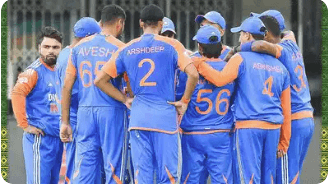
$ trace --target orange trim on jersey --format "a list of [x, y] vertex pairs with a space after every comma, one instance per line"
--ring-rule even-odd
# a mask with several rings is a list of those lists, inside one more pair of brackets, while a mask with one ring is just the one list
[[122, 182], [118, 176], [116, 175], [114, 171], [115, 171], [115, 169], [111, 163], [109, 162], [111, 169], [112, 173], [112, 177], [117, 184], [122, 184]]
[[73, 65], [72, 60], [72, 51], [70, 51], [70, 53], [67, 66], [66, 71], [66, 73], [68, 73], [74, 76], [78, 75], [77, 74], [77, 70], [75, 66]]
[[166, 166], [165, 165], [165, 169], [168, 176], [170, 180], [171, 184], [175, 184], [176, 182], [174, 178]]
[[254, 174], [252, 174], [252, 176], [249, 182], [249, 184], [253, 184]]
[[120, 52], [125, 48], [136, 42], [140, 41], [141, 39], [141, 37], [137, 38], [124, 45], [120, 48], [113, 54], [111, 58], [102, 68], [103, 71], [113, 78], [116, 78], [118, 75], [116, 65], [116, 59], [117, 59]]
[[311, 111], [300, 111], [302, 112], [293, 113], [291, 116], [291, 120], [297, 120], [307, 118], [313, 118], [313, 112]]
[[213, 130], [203, 131], [199, 131], [187, 132], [183, 131], [182, 133], [186, 135], [195, 135], [206, 134], [210, 134], [222, 132], [229, 132], [232, 130], [228, 129], [230, 130], [221, 129], [217, 130]]
[[291, 184], [296, 184], [297, 181], [299, 176], [299, 172], [298, 171], [294, 178], [290, 183]]
[[183, 183], [184, 184], [186, 184], [188, 180], [190, 173], [191, 172], [189, 172], [186, 177]]
[[161, 41], [166, 43], [170, 45], [177, 51], [178, 55], [178, 65], [181, 71], [184, 71], [187, 65], [188, 65], [193, 62], [192, 61], [187, 52], [185, 48], [178, 40], [158, 35], [155, 35], [155, 40]]
[[238, 129], [251, 128], [268, 129], [277, 129], [281, 127], [281, 124], [275, 124], [264, 121], [254, 120], [245, 120], [243, 121], [236, 121], [236, 125], [235, 128]]
[[123, 47], [125, 44], [126, 43], [124, 43], [113, 36], [111, 35], [110, 35], [106, 37], [105, 40], [110, 43], [118, 47], [119, 48]]
[[136, 175], [135, 180], [135, 184], [138, 184], [138, 177], [139, 171], [138, 169], [135, 173], [135, 177]]
[[66, 176], [65, 177], [65, 181], [68, 183], [66, 184], [70, 184], [70, 179]]
[[28, 123], [26, 115], [26, 97], [33, 89], [36, 85], [38, 80], [38, 75], [36, 71], [32, 69], [28, 69], [22, 73], [18, 76], [18, 79], [12, 91], [12, 101], [13, 111], [17, 121], [19, 127], [23, 128], [24, 130], [27, 126], [28, 128]]
[[131, 127], [130, 126], [129, 131], [133, 130], [137, 130], [150, 131], [163, 133], [170, 134], [174, 134], [178, 133], [179, 129], [178, 129], [174, 131], [167, 131], [159, 129], [148, 128], [142, 127]]
[[228, 180], [227, 179], [224, 175], [225, 174], [222, 174], [223, 178], [223, 180], [224, 180], [226, 184], [228, 184]]
[[124, 81], [128, 83], [129, 82], [129, 78], [127, 74], [127, 72], [125, 72], [123, 76]]
[[238, 76], [239, 67], [243, 61], [243, 59], [240, 54], [235, 54], [229, 61], [225, 66], [222, 71], [220, 71], [216, 70], [204, 61], [199, 61], [199, 59], [201, 60], [205, 60], [204, 58], [200, 58], [194, 59], [194, 65], [196, 66], [199, 73], [201, 75], [207, 80], [218, 87], [223, 86], [235, 80]]
[[275, 45], [276, 49], [276, 56], [277, 60], [281, 55], [281, 51], [283, 50], [283, 47], [277, 44]]
[[[44, 62], [40, 57], [39, 60], [47, 69], [48, 69], [52, 71], [55, 71], [55, 67], [51, 67]], [[55, 65], [54, 64], [54, 66], [55, 66]]]
[[74, 47], [75, 47], [81, 44], [92, 40], [92, 39], [96, 37], [96, 34], [92, 35], [87, 37], [85, 37], [78, 42]]
[[285, 152], [287, 152], [289, 146], [291, 134], [291, 97], [290, 93], [291, 93], [290, 87], [289, 87], [283, 91], [280, 98], [281, 100], [281, 106], [283, 110], [284, 121], [281, 127], [279, 143], [278, 148], [278, 150], [282, 150]]

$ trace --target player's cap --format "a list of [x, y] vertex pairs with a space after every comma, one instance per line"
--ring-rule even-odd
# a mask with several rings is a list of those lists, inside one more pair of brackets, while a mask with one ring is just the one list
[[241, 25], [241, 26], [233, 28], [231, 28], [231, 32], [234, 33], [240, 32], [241, 31], [248, 32], [252, 34], [261, 35], [265, 35], [266, 28], [262, 21], [259, 18], [255, 17], [250, 17], [246, 19], [245, 19]]
[[285, 24], [285, 20], [283, 16], [279, 11], [275, 10], [267, 10], [260, 14], [251, 12], [250, 16], [259, 17], [259, 18], [263, 16], [268, 16], [272, 17], [276, 19], [279, 25], [279, 29], [282, 31], [286, 28]]
[[140, 18], [143, 22], [148, 20], [149, 21], [160, 21], [164, 18], [164, 14], [160, 7], [153, 4], [152, 4], [145, 6], [141, 12]]
[[175, 29], [174, 22], [173, 24], [172, 20], [166, 17], [164, 17], [163, 20], [163, 26], [161, 32], [162, 33], [167, 32], [165, 31], [170, 31], [174, 33], [175, 34], [176, 34]]
[[198, 43], [207, 44], [215, 44], [220, 42], [221, 40], [221, 34], [219, 30], [215, 27], [210, 25], [207, 25], [203, 26], [198, 30], [196, 35], [193, 38], [193, 40], [197, 41]]
[[78, 20], [74, 26], [73, 30], [75, 37], [79, 37], [81, 38], [92, 35], [96, 33], [97, 33], [101, 32], [101, 28], [95, 19], [90, 17], [84, 17], [79, 20], [79, 22]]
[[205, 19], [213, 23], [215, 23], [219, 25], [222, 29], [226, 29], [226, 24], [225, 20], [220, 13], [219, 13], [215, 11], [211, 11], [209, 12], [204, 15], [198, 15], [195, 20], [195, 22], [199, 24]]

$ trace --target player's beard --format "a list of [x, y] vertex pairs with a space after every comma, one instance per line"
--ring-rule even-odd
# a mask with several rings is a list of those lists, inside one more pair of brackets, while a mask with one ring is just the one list
[[55, 65], [57, 60], [57, 56], [56, 56], [53, 54], [45, 56], [41, 55], [41, 59], [49, 66], [53, 66]]

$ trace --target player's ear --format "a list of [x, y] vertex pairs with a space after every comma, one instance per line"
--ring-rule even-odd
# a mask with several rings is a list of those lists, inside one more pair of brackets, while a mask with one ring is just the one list
[[140, 20], [142, 19], [139, 19], [139, 20], [139, 24], [141, 28], [144, 28], [144, 22]]
[[103, 24], [101, 19], [98, 23], [101, 28], [103, 27]]
[[221, 32], [221, 36], [223, 36], [225, 32], [225, 30], [221, 29], [220, 32]]

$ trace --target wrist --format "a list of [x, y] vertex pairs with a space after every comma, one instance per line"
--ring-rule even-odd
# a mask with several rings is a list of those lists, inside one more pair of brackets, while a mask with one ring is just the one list
[[187, 99], [183, 96], [181, 100], [181, 102], [184, 102], [182, 103], [188, 104], [190, 101], [190, 99]]
[[238, 51], [252, 51], [251, 47], [252, 49], [252, 45], [254, 41], [251, 41], [240, 45], [239, 48], [240, 46], [240, 50]]

